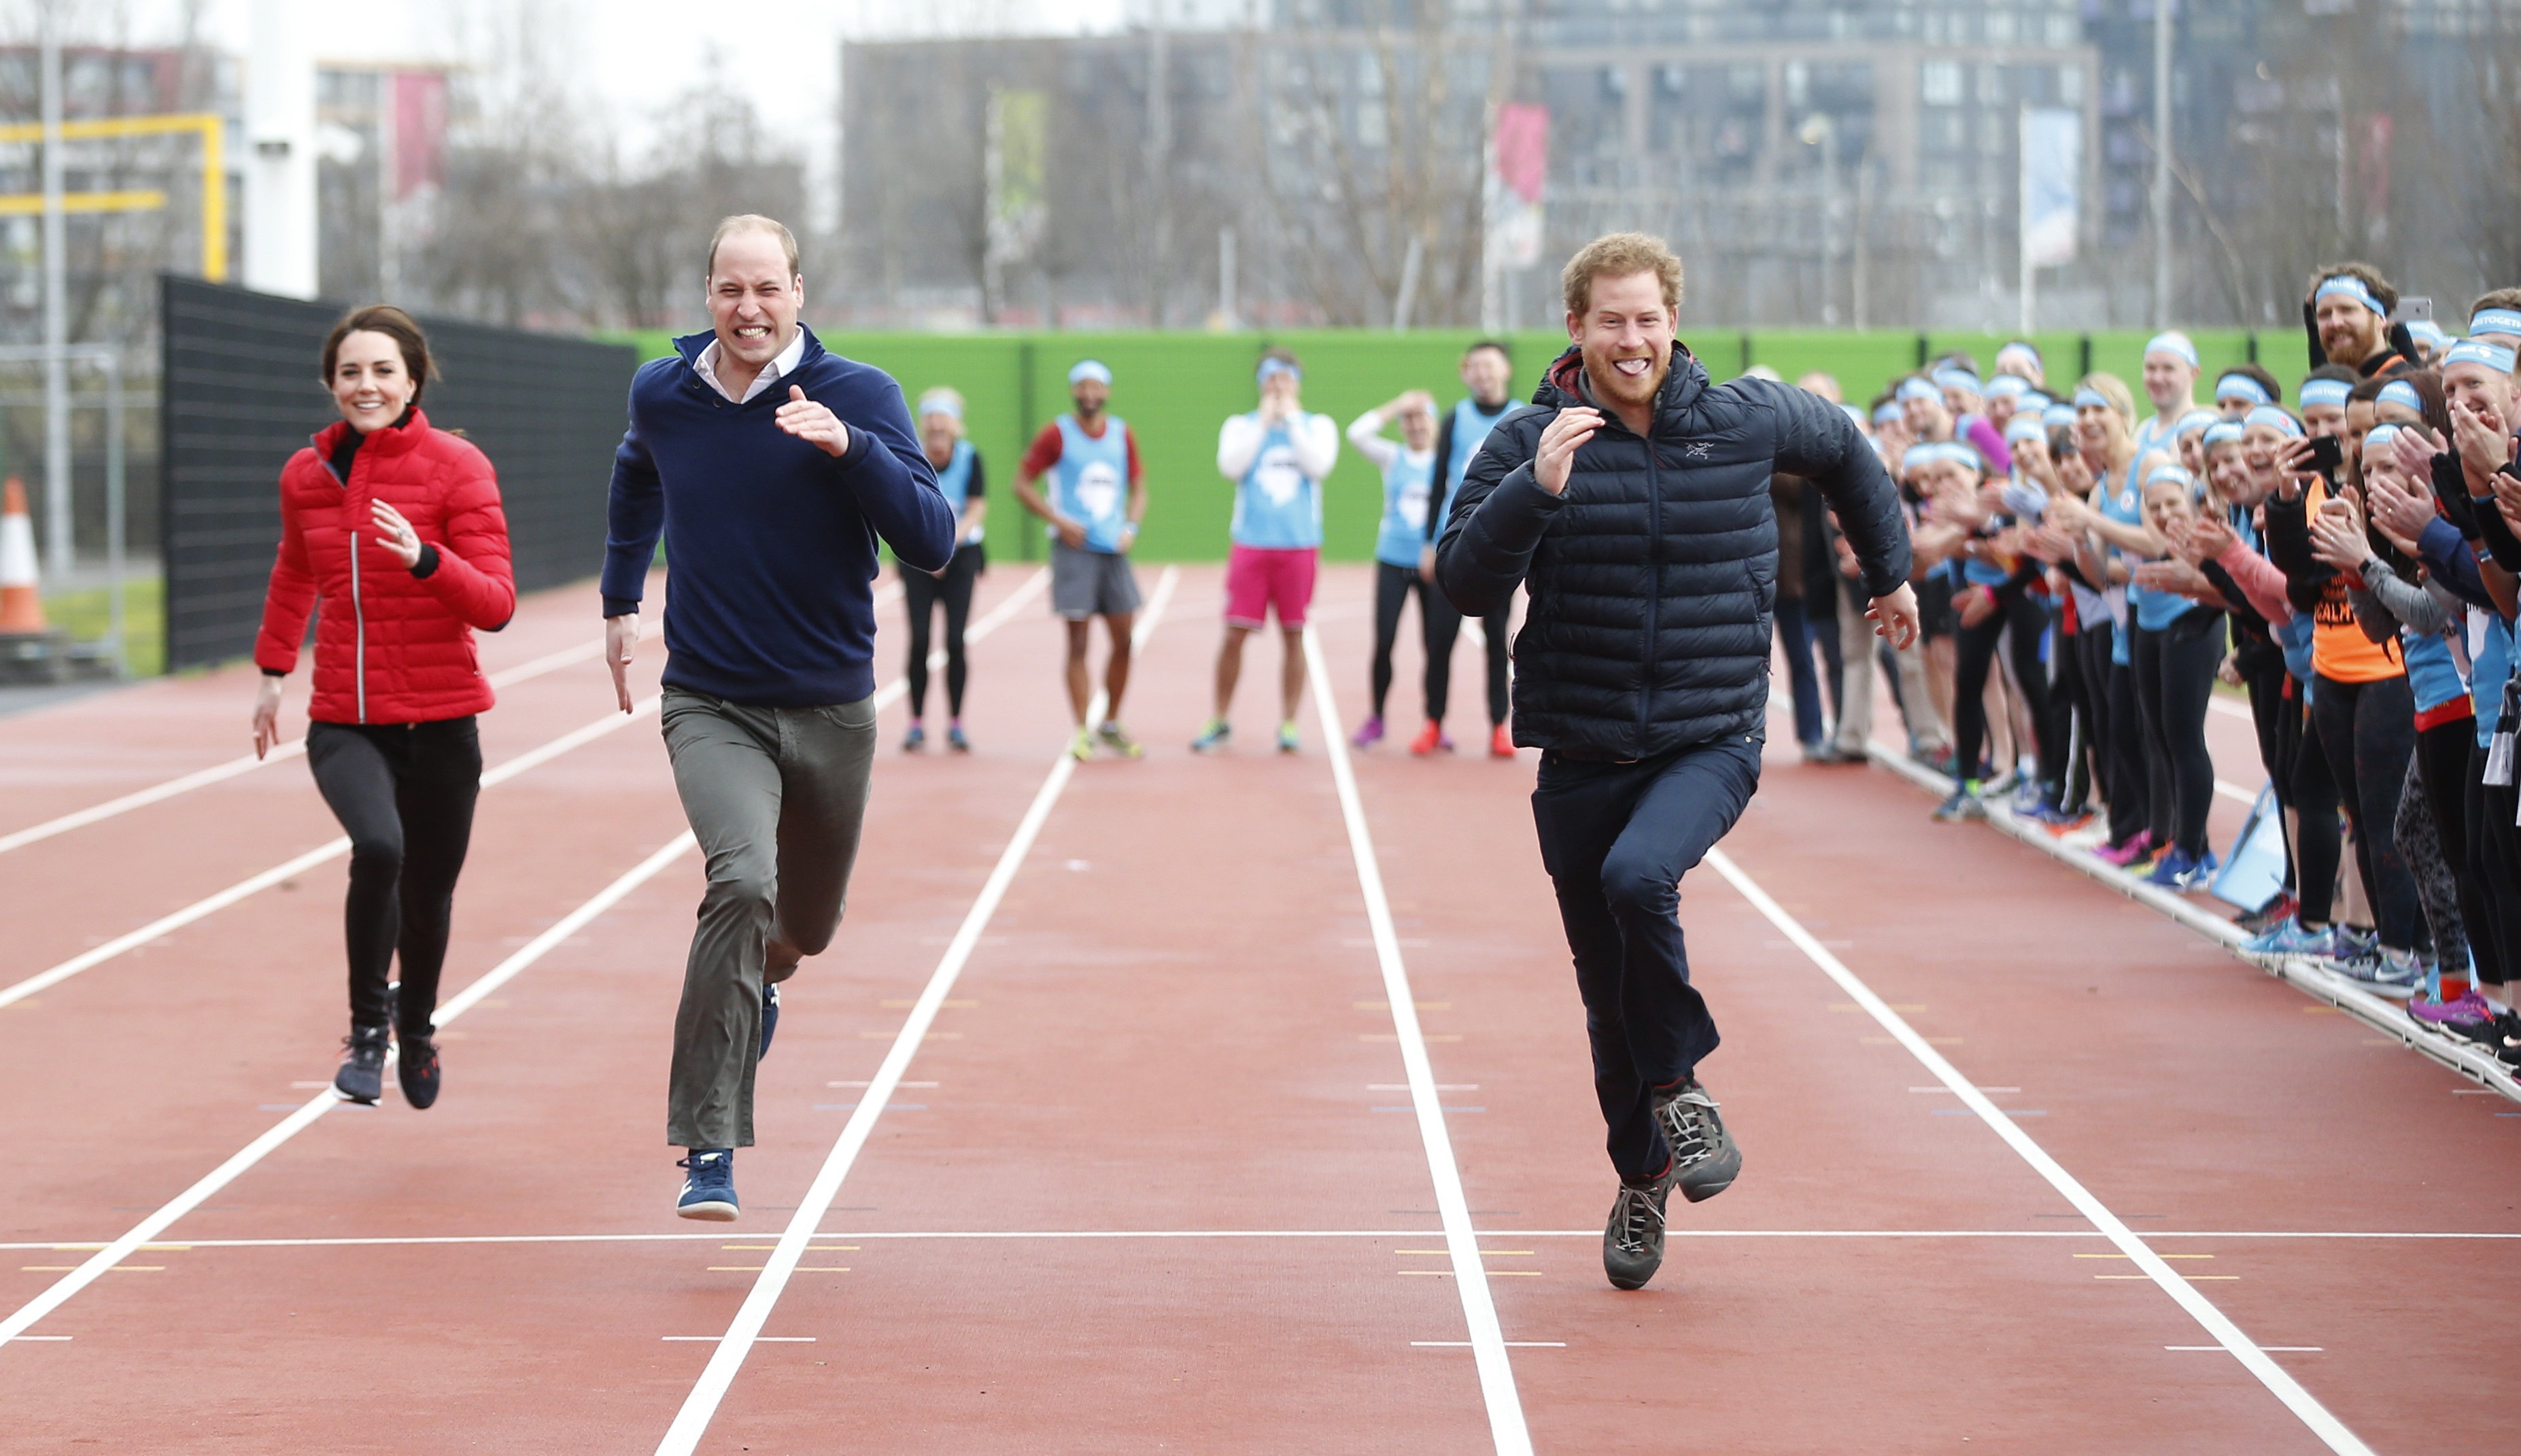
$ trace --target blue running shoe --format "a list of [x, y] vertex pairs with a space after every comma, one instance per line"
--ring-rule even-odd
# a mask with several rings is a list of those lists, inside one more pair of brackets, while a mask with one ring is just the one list
[[761, 1032], [756, 1061], [766, 1057], [778, 1024], [781, 1006], [780, 986], [775, 983], [765, 983], [763, 989], [761, 1019]]
[[2189, 878], [2196, 872], [2197, 862], [2187, 851], [2174, 845], [2154, 866], [2143, 882], [2147, 885], [2175, 889], [2185, 888]]
[[2304, 928], [2296, 918], [2288, 917], [2238, 947], [2243, 954], [2254, 958], [2276, 959], [2334, 956], [2337, 952], [2334, 928], [2315, 932]]
[[2178, 887], [2184, 891], [2207, 887], [2220, 868], [2220, 861], [2210, 848], [2192, 864], [2188, 872], [2182, 879]]
[[711, 1221], [734, 1221], [741, 1212], [732, 1183], [732, 1149], [695, 1149], [675, 1165], [689, 1171], [676, 1206], [678, 1217]]
[[1951, 795], [1933, 811], [1931, 817], [1938, 823], [1954, 823], [1985, 820], [1989, 815], [1986, 804], [1972, 785], [1963, 785], [1955, 788]]
[[2424, 987], [2425, 970], [2410, 950], [2384, 950], [2367, 957], [2360, 957], [2340, 965], [2341, 973], [2365, 988], [2385, 997], [2407, 1001]]

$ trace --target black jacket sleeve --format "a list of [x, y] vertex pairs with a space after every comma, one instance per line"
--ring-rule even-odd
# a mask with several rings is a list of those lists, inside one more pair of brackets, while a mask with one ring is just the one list
[[1532, 557], [1551, 520], [1569, 504], [1565, 496], [1551, 494], [1536, 483], [1532, 463], [1538, 437], [1554, 412], [1539, 409], [1501, 421], [1474, 459], [1459, 488], [1438, 548], [1438, 583], [1447, 600], [1465, 615], [1484, 615], [1508, 602], [1530, 568]]
[[1775, 470], [1811, 478], [1827, 501], [1859, 563], [1868, 596], [1879, 598], [1907, 582], [1914, 562], [1897, 489], [1874, 449], [1838, 406], [1793, 386], [1767, 381], [1736, 381], [1733, 387], [1760, 386], [1754, 397], [1768, 408], [1777, 429]]
[[[2521, 538], [2516, 538], [2508, 523], [2489, 498], [2476, 501], [2473, 513], [2478, 530], [2477, 538], [2485, 544], [2494, 563], [2509, 571], [2521, 571]], [[2505, 473], [2513, 473], [2508, 466]]]
[[[1449, 469], [1453, 451], [1456, 415], [1447, 411], [1439, 426], [1431, 477], [1431, 498], [1442, 501], [1446, 482], [1450, 480]], [[1431, 509], [1426, 516], [1425, 540], [1430, 545], [1436, 543], [1444, 524], [1441, 512]]]
[[2315, 609], [2334, 571], [2313, 556], [2305, 506], [2307, 495], [2288, 501], [2271, 494], [2265, 503], [2268, 559], [2286, 576], [2288, 600], [2297, 612], [2308, 613]]

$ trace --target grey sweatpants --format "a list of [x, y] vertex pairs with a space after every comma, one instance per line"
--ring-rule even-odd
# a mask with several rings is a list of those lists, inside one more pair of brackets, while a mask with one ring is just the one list
[[824, 951], [840, 921], [858, 844], [877, 736], [873, 698], [837, 705], [787, 708], [747, 706], [680, 688], [666, 689], [660, 717], [682, 805], [705, 857], [708, 883], [690, 948], [676, 1026], [668, 1094], [667, 1142], [679, 1148], [735, 1148], [754, 1144], [753, 1103], [763, 983], [793, 975], [797, 957]]

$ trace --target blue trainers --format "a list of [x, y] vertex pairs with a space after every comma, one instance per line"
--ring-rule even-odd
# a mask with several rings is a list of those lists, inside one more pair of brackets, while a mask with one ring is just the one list
[[1209, 720], [1190, 746], [1193, 751], [1204, 754], [1217, 751], [1228, 744], [1231, 738], [1231, 727], [1222, 717], [1215, 717]]
[[2331, 958], [2338, 953], [2334, 927], [2314, 932], [2303, 927], [2297, 918], [2287, 917], [2257, 936], [2242, 943], [2240, 949], [2246, 955], [2259, 958], [2275, 959], [2310, 957]]
[[2381, 950], [2368, 955], [2356, 957], [2342, 963], [2338, 969], [2343, 975], [2375, 994], [2406, 1001], [2425, 986], [2425, 970], [2411, 950]]
[[2197, 861], [2186, 851], [2175, 845], [2159, 860], [2144, 878], [2143, 883], [2152, 886], [2177, 889], [2185, 887], [2198, 869]]
[[1931, 817], [1938, 823], [1953, 823], [1985, 820], [1988, 816], [1987, 806], [1973, 786], [1966, 784], [1955, 788], [1950, 796], [1934, 810]]
[[766, 1057], [778, 1024], [781, 1006], [780, 986], [776, 983], [765, 983], [763, 988], [760, 1038], [756, 1061]]
[[675, 1208], [679, 1217], [711, 1221], [734, 1221], [741, 1212], [732, 1181], [732, 1149], [694, 1149], [675, 1165], [689, 1171]]

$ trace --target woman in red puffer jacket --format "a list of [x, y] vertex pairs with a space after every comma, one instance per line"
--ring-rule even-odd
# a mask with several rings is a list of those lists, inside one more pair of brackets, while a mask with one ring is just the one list
[[[399, 1082], [410, 1107], [429, 1108], [441, 1079], [433, 1022], [456, 882], [466, 854], [481, 766], [476, 715], [493, 705], [493, 692], [478, 667], [472, 632], [503, 628], [516, 608], [506, 524], [492, 466], [474, 444], [432, 427], [417, 404], [433, 373], [425, 335], [403, 310], [380, 305], [355, 310], [334, 327], [323, 352], [323, 376], [342, 416], [288, 461], [280, 479], [283, 529], [254, 656], [264, 677], [252, 721], [257, 755], [274, 746], [283, 681], [296, 664], [309, 614], [321, 600], [306, 752], [318, 788], [352, 842], [346, 920], [351, 1027], [335, 1090], [352, 1102], [377, 1102], [390, 1034], [400, 1033]], [[400, 994], [390, 994], [389, 972], [400, 949]]]

